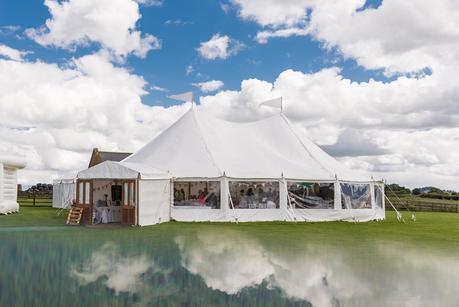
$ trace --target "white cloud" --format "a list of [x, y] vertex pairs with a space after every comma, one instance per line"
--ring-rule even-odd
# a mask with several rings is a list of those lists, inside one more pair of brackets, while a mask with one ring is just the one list
[[192, 65], [188, 65], [186, 69], [186, 75], [190, 75], [194, 70], [193, 66]]
[[140, 16], [138, 4], [132, 0], [101, 0], [97, 1], [85, 0], [71, 0], [60, 2], [53, 0], [45, 0], [45, 4], [48, 8], [51, 16], [42, 27], [35, 29], [27, 29], [26, 34], [38, 43], [44, 46], [54, 46], [71, 50], [79, 46], [84, 46], [93, 42], [98, 43], [105, 49], [109, 50], [119, 57], [124, 57], [131, 53], [143, 58], [151, 49], [158, 49], [162, 46], [160, 40], [151, 34], [143, 34], [135, 28]]
[[169, 19], [164, 22], [165, 25], [181, 26], [188, 25], [190, 25], [194, 23], [190, 21], [185, 21], [181, 19]]
[[200, 55], [207, 60], [224, 59], [237, 54], [241, 50], [246, 46], [237, 40], [233, 39], [226, 35], [222, 36], [218, 33], [217, 33], [208, 41], [200, 43], [200, 46], [197, 50]]
[[65, 67], [39, 61], [29, 62], [0, 59], [0, 132], [2, 136], [0, 140], [0, 152], [25, 155], [29, 166], [20, 172], [20, 183], [31, 184], [40, 181], [50, 182], [53, 177], [65, 174], [70, 175], [87, 166], [90, 152], [94, 146], [108, 150], [133, 151], [140, 147], [180, 116], [188, 108], [183, 105], [166, 108], [142, 104], [141, 97], [147, 93], [144, 89], [146, 82], [142, 77], [130, 73], [127, 69], [113, 65], [106, 54], [100, 53], [74, 59]]
[[5, 58], [17, 61], [22, 61], [24, 57], [25, 56], [31, 52], [23, 51], [21, 51], [2, 44], [0, 44], [0, 57], [5, 57]]
[[416, 74], [426, 67], [436, 70], [441, 70], [453, 63], [457, 64], [459, 60], [459, 4], [454, 1], [441, 1], [433, 3], [425, 0], [414, 3], [394, 0], [384, 0], [379, 7], [360, 10], [366, 2], [362, 0], [343, 1], [335, 0], [324, 1], [306, 0], [269, 1], [245, 0], [232, 0], [242, 19], [255, 21], [264, 29], [258, 32], [255, 39], [262, 44], [273, 37], [288, 37], [294, 35], [307, 35], [323, 43], [326, 48], [336, 48], [345, 57], [354, 59], [362, 66], [369, 69], [383, 69], [388, 76], [399, 73]]
[[[306, 28], [314, 39], [320, 40], [326, 48], [335, 48], [345, 56], [355, 59], [366, 68], [381, 68], [397, 78], [386, 82], [353, 82], [343, 76], [338, 68], [329, 68], [310, 73], [288, 70], [282, 71], [275, 80], [242, 79], [240, 90], [224, 91], [201, 98], [202, 108], [218, 116], [235, 121], [254, 120], [271, 114], [270, 108], [258, 108], [259, 102], [282, 95], [286, 114], [300, 130], [325, 148], [341, 156], [341, 160], [349, 166], [369, 171], [389, 180], [412, 186], [437, 185], [458, 190], [459, 169], [457, 165], [459, 154], [455, 149], [459, 141], [459, 85], [458, 9], [454, 2], [420, 2], [415, 4], [386, 0], [378, 8], [355, 12], [364, 1], [270, 1], [264, 2], [237, 0], [241, 18], [255, 21], [263, 28], [258, 37], [261, 42], [273, 36], [287, 36]], [[27, 62], [20, 51], [4, 46], [0, 61], [0, 150], [28, 156], [29, 168], [21, 173], [22, 183], [33, 183], [38, 180], [49, 181], [52, 176], [85, 168], [92, 146], [113, 150], [134, 151], [170, 124], [187, 109], [183, 105], [167, 108], [147, 106], [141, 102], [147, 85], [144, 79], [125, 68], [112, 65], [107, 51], [72, 59], [66, 67], [40, 61]], [[59, 34], [72, 33], [69, 20], [61, 11], [76, 10], [74, 2], [46, 1], [56, 12], [47, 23], [48, 29], [42, 38], [59, 42]], [[210, 41], [202, 43], [198, 52], [207, 59], [226, 58], [235, 53], [231, 38], [216, 33]], [[71, 36], [62, 35], [62, 43], [67, 47], [90, 41], [100, 41], [103, 46], [114, 45], [110, 35], [122, 37], [115, 40], [123, 41], [135, 31], [135, 22], [139, 19], [137, 3], [133, 3], [134, 11], [131, 24], [103, 38], [80, 36], [77, 43]], [[76, 20], [103, 30], [110, 22], [84, 22], [77, 13]], [[430, 66], [433, 74], [411, 73]], [[62, 33], [55, 29], [62, 22], [65, 26]], [[118, 54], [133, 52], [121, 47]], [[133, 1], [116, 1], [113, 6]], [[203, 82], [195, 84], [204, 90]], [[190, 64], [186, 73], [193, 72]], [[219, 89], [214, 80], [213, 90]], [[88, 1], [78, 5], [89, 6]]]
[[193, 83], [192, 85], [199, 88], [203, 93], [213, 92], [219, 89], [224, 86], [224, 83], [222, 81], [218, 80], [212, 80], [210, 81], [197, 83]]
[[279, 37], [284, 38], [292, 36], [304, 36], [308, 34], [308, 30], [304, 28], [294, 27], [289, 28], [274, 30], [267, 30], [258, 32], [255, 38], [256, 41], [262, 44], [263, 44], [267, 43], [269, 39]]
[[297, 128], [318, 144], [325, 145], [333, 154], [347, 155], [340, 159], [349, 166], [371, 172], [378, 178], [384, 178], [414, 187], [420, 183], [418, 175], [409, 176], [401, 172], [417, 174], [426, 173], [430, 176], [422, 176], [423, 185], [440, 183], [445, 187], [458, 189], [457, 181], [458, 171], [455, 165], [459, 155], [454, 149], [459, 139], [459, 110], [456, 102], [459, 98], [456, 83], [457, 76], [452, 72], [446, 76], [436, 74], [419, 79], [402, 77], [388, 83], [373, 81], [356, 83], [342, 77], [338, 69], [332, 68], [309, 74], [290, 70], [282, 72], [273, 83], [255, 79], [243, 80], [240, 91], [222, 91], [212, 96], [201, 97], [202, 106], [217, 116], [236, 121], [250, 121], [269, 115], [272, 111], [267, 108], [259, 108], [259, 102], [282, 95], [284, 105], [284, 112], [295, 124]]
[[162, 6], [164, 2], [164, 0], [133, 0], [136, 2], [141, 5], [148, 6]]
[[122, 292], [126, 292], [132, 294], [139, 292], [141, 287], [141, 281], [140, 277], [148, 271], [152, 269], [152, 264], [145, 255], [125, 257], [122, 256], [118, 247], [110, 243], [106, 243], [100, 248], [92, 253], [91, 257], [83, 264], [81, 270], [74, 268], [70, 271], [70, 275], [74, 278], [78, 280], [80, 284], [84, 285], [95, 282], [100, 279], [104, 279], [103, 283], [109, 288], [114, 290], [117, 295]]
[[[437, 251], [421, 251], [414, 247], [406, 244], [402, 248], [396, 244], [369, 245], [364, 248], [372, 261], [368, 263], [356, 260], [355, 248], [343, 246], [338, 248], [333, 244], [311, 242], [288, 250], [274, 249], [269, 245], [265, 246], [241, 231], [224, 231], [222, 232], [198, 232], [196, 236], [179, 236], [176, 240], [180, 252], [182, 264], [190, 273], [199, 275], [208, 287], [236, 296], [244, 289], [252, 287], [263, 287], [280, 290], [285, 297], [296, 300], [304, 300], [315, 306], [373, 306], [377, 301], [380, 306], [430, 306], [434, 305], [449, 306], [458, 300], [459, 294], [453, 290], [459, 279], [456, 273], [459, 268], [459, 263], [454, 255], [443, 254]], [[239, 259], [236, 266], [233, 259]], [[385, 292], [377, 291], [385, 288]]]
[[156, 86], [152, 86], [151, 89], [155, 91], [163, 92], [167, 92], [168, 90], [168, 89], [158, 86], [154, 85]]
[[306, 18], [307, 8], [315, 1], [307, 0], [286, 0], [282, 1], [274, 0], [232, 0], [231, 2], [238, 7], [238, 13], [241, 18], [248, 20], [252, 20], [263, 26], [279, 27], [282, 26], [294, 26], [305, 22]]

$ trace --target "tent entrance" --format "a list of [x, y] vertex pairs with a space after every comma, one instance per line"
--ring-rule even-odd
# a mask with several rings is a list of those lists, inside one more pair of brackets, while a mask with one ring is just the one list
[[82, 223], [87, 225], [102, 224], [100, 225], [114, 224], [135, 225], [136, 221], [137, 201], [138, 197], [137, 192], [137, 181], [133, 179], [78, 179], [76, 189], [77, 201], [76, 206], [84, 209]]

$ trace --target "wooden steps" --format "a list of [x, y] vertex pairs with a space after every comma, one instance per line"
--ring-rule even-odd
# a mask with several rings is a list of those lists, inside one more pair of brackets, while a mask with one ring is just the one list
[[68, 215], [66, 223], [68, 225], [80, 225], [80, 222], [83, 214], [84, 208], [76, 207], [71, 207], [68, 213]]

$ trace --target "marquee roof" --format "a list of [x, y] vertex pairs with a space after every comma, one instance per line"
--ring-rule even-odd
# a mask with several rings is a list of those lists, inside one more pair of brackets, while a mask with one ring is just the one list
[[283, 113], [262, 120], [248, 123], [237, 123], [227, 121], [210, 116], [203, 111], [193, 107], [176, 122], [166, 130], [142, 148], [121, 162], [134, 163], [151, 167], [165, 171], [177, 178], [214, 178], [224, 176], [235, 178], [259, 179], [278, 178], [312, 180], [333, 180], [338, 179], [350, 181], [369, 181], [369, 177], [345, 167], [325, 152], [305, 136], [297, 133]]

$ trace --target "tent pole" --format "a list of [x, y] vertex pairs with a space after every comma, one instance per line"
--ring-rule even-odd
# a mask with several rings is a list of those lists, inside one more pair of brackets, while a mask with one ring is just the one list
[[234, 218], [236, 223], [238, 224], [238, 219], [236, 215], [234, 206], [229, 187], [229, 182], [226, 176], [223, 178], [225, 178], [226, 186], [228, 194], [229, 200], [233, 214], [233, 218]]
[[[293, 209], [290, 198], [289, 194], [288, 189], [287, 183], [282, 173], [282, 182], [284, 186], [286, 194], [287, 200], [287, 211], [291, 217], [295, 222], [296, 224], [297, 220], [296, 215]], [[289, 213], [289, 208], [291, 211]]]

